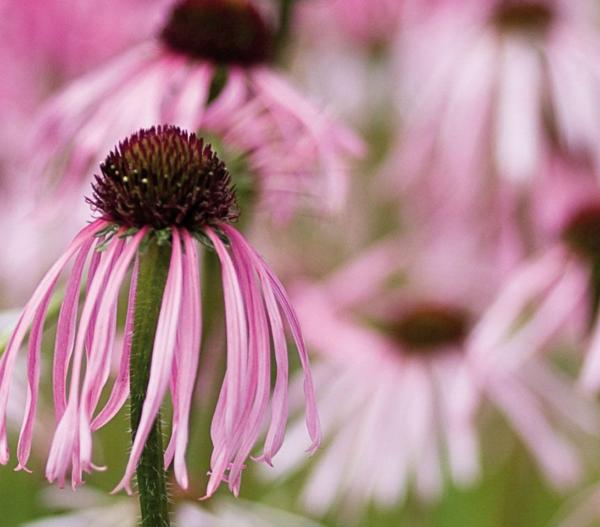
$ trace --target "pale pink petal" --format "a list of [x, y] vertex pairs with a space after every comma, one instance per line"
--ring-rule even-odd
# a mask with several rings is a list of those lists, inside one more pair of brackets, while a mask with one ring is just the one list
[[[73, 486], [81, 482], [81, 467], [79, 446], [80, 438], [91, 443], [89, 424], [80, 422], [80, 398], [79, 391], [84, 349], [89, 327], [97, 303], [102, 293], [101, 289], [105, 278], [113, 262], [112, 257], [119, 248], [121, 244], [112, 242], [102, 258], [87, 295], [80, 319], [75, 344], [68, 403], [64, 414], [59, 423], [53, 439], [46, 467], [46, 477], [51, 482], [58, 480], [62, 486], [71, 460], [73, 465], [72, 478]], [[148, 229], [142, 229], [130, 240], [115, 266], [106, 290], [102, 296], [102, 302], [104, 309], [99, 309], [100, 316], [104, 315], [108, 307], [114, 302], [129, 265]], [[87, 450], [91, 452], [91, 444], [83, 444]], [[90, 452], [84, 452], [88, 457]]]
[[271, 288], [277, 301], [285, 316], [289, 325], [291, 333], [297, 348], [304, 375], [304, 392], [306, 400], [306, 423], [312, 442], [309, 452], [314, 452], [319, 446], [321, 439], [321, 434], [313, 382], [309, 362], [308, 354], [296, 314], [280, 281], [272, 272], [264, 260], [252, 249], [241, 235], [231, 226], [223, 225], [223, 229], [229, 237], [242, 247], [252, 260], [263, 284], [263, 292], [266, 286]]
[[102, 427], [114, 417], [122, 407], [126, 401], [129, 394], [129, 380], [130, 376], [129, 371], [134, 319], [135, 313], [135, 302], [137, 283], [137, 276], [139, 268], [139, 258], [136, 258], [132, 273], [128, 298], [126, 319], [125, 323], [123, 341], [123, 347], [119, 366], [118, 375], [108, 400], [103, 408], [91, 423], [91, 429], [94, 431]]
[[500, 80], [498, 109], [496, 157], [500, 173], [510, 180], [518, 183], [531, 179], [535, 174], [539, 163], [541, 128], [541, 106], [539, 94], [542, 80], [538, 52], [527, 43], [514, 39], [504, 43]]
[[[19, 437], [17, 452], [19, 463], [17, 469], [27, 470], [26, 465], [30, 454], [33, 435], [33, 428], [37, 406], [39, 390], [40, 366], [40, 359], [44, 320], [50, 300], [49, 295], [36, 314], [33, 323], [29, 339], [28, 376], [28, 388], [25, 412], [25, 416]], [[81, 270], [88, 256], [94, 240], [90, 238], [82, 247], [77, 257], [72, 273], [79, 274], [78, 287], [81, 274]], [[73, 298], [69, 299], [65, 296], [63, 307], [69, 300], [74, 303]], [[67, 337], [70, 345], [75, 335]], [[80, 293], [77, 287], [77, 295]]]
[[545, 474], [556, 487], [563, 488], [574, 483], [581, 476], [582, 466], [573, 447], [550, 426], [543, 414], [538, 403], [516, 379], [507, 377], [487, 384], [487, 392], [492, 399], [505, 414], [528, 447], [530, 452], [537, 460]]
[[[244, 298], [246, 302], [249, 330], [249, 340], [250, 359], [248, 365], [248, 383], [253, 395], [246, 402], [244, 427], [240, 426], [241, 441], [229, 473], [229, 485], [234, 494], [238, 496], [243, 465], [260, 434], [262, 425], [268, 407], [270, 395], [270, 350], [269, 327], [259, 283], [252, 266], [238, 246], [232, 244], [234, 262], [240, 281]], [[277, 348], [278, 337], [274, 334], [273, 339]]]
[[179, 324], [180, 338], [178, 349], [179, 353], [176, 382], [177, 390], [173, 405], [176, 410], [178, 419], [174, 447], [174, 465], [175, 475], [180, 486], [185, 489], [188, 485], [188, 480], [185, 459], [189, 433], [189, 419], [199, 359], [202, 330], [201, 295], [199, 273], [199, 261], [195, 243], [188, 231], [182, 230], [185, 254], [183, 260], [183, 289], [182, 316]]
[[79, 253], [69, 277], [57, 325], [53, 363], [53, 389], [56, 420], [60, 420], [64, 412], [67, 400], [66, 387], [68, 366], [74, 344], [76, 329], [76, 319], [79, 303], [80, 289], [83, 271], [93, 240], [89, 240]]
[[207, 228], [206, 233], [214, 246], [222, 266], [222, 277], [226, 316], [227, 344], [227, 365], [225, 381], [213, 418], [213, 424], [217, 425], [211, 429], [214, 447], [213, 458], [211, 462], [211, 472], [206, 495], [211, 497], [224, 477], [225, 471], [233, 453], [233, 443], [235, 429], [244, 407], [246, 395], [242, 390], [244, 383], [242, 375], [248, 354], [248, 337], [244, 301], [235, 268], [223, 243], [211, 228]]
[[190, 71], [178, 94], [172, 113], [172, 118], [168, 120], [183, 129], [196, 130], [202, 121], [208, 98], [209, 91], [214, 72], [214, 68], [207, 64], [198, 65], [194, 65], [194, 71]]
[[58, 261], [52, 267], [42, 280], [26, 306], [9, 341], [5, 352], [0, 360], [0, 463], [5, 464], [8, 460], [8, 450], [6, 436], [6, 408], [8, 400], [10, 384], [12, 377], [12, 372], [17, 355], [28, 328], [40, 308], [50, 296], [61, 272], [66, 264], [87, 240], [106, 225], [105, 220], [98, 220], [81, 230]]

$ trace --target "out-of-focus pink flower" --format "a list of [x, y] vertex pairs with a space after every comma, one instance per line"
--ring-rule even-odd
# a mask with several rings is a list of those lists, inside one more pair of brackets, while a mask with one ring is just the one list
[[520, 323], [522, 332], [528, 336], [519, 347], [512, 346], [510, 353], [505, 353], [502, 347], [493, 352], [498, 362], [519, 361], [523, 355], [535, 354], [547, 348], [560, 337], [576, 337], [579, 346], [584, 342], [588, 351], [581, 378], [581, 385], [587, 390], [594, 391], [600, 389], [600, 325], [598, 317], [598, 303], [600, 299], [600, 278], [598, 274], [600, 267], [600, 192], [585, 185], [573, 192], [572, 185], [559, 185], [551, 192], [546, 192], [542, 198], [545, 208], [550, 212], [545, 219], [547, 245], [523, 263], [512, 273], [487, 317], [504, 326]]
[[[489, 343], [479, 340], [480, 325], [499, 330], [491, 348], [513, 338], [519, 344], [526, 338], [518, 331], [511, 337], [511, 327], [499, 327], [477, 316], [492, 299], [496, 284], [494, 269], [477, 260], [466, 233], [451, 238], [438, 232], [426, 242], [425, 254], [410, 244], [382, 242], [321, 283], [300, 287], [294, 300], [309, 343], [322, 360], [314, 367], [318, 388], [318, 398], [327, 446], [310, 470], [302, 498], [310, 509], [320, 514], [337, 504], [352, 513], [372, 501], [381, 506], [392, 506], [403, 498], [412, 480], [420, 496], [431, 499], [443, 490], [444, 459], [448, 462], [448, 477], [459, 486], [472, 482], [479, 473], [478, 441], [475, 417], [483, 399], [491, 400], [526, 444], [550, 481], [558, 486], [572, 483], [583, 473], [578, 449], [560, 427], [569, 428], [571, 418], [576, 422], [572, 430], [596, 432], [599, 422], [591, 403], [577, 397], [569, 382], [542, 362], [521, 360], [516, 368], [488, 368]], [[302, 460], [290, 448], [301, 428], [295, 427], [278, 461], [277, 474], [286, 474], [302, 467]]]
[[407, 33], [401, 51], [401, 76], [408, 85], [409, 94], [405, 103], [410, 104], [404, 135], [400, 139], [393, 178], [401, 184], [404, 177], [426, 177], [430, 183], [448, 189], [449, 196], [472, 202], [504, 182], [520, 188], [540, 176], [547, 156], [556, 150], [587, 161], [599, 168], [600, 106], [597, 94], [600, 89], [600, 41], [593, 3], [586, 0], [492, 0], [454, 6], [431, 17]]
[[[203, 141], [174, 127], [142, 130], [119, 145], [105, 160], [93, 186], [94, 196], [88, 200], [101, 217], [82, 229], [41, 282], [23, 311], [0, 362], [0, 462], [6, 464], [9, 458], [6, 429], [6, 409], [18, 354], [30, 327], [28, 358], [28, 395], [17, 451], [18, 469], [26, 469], [32, 443], [40, 377], [40, 356], [44, 323], [52, 294], [61, 273], [74, 257], [57, 325], [53, 372], [54, 402], [57, 424], [46, 468], [46, 478], [63, 486], [70, 468], [73, 487], [81, 484], [83, 471], [92, 471], [92, 433], [110, 421], [123, 406], [129, 394], [129, 372], [139, 248], [145, 239], [172, 244], [170, 262], [157, 326], [146, 397], [125, 474], [117, 488], [129, 490], [140, 456], [169, 386], [173, 408], [171, 439], [165, 453], [165, 467], [174, 464], [175, 478], [184, 489], [188, 483], [185, 459], [192, 397], [198, 365], [202, 328], [198, 253], [194, 237], [200, 237], [214, 248], [221, 263], [227, 334], [227, 370], [212, 421], [211, 434], [214, 448], [206, 496], [211, 496], [225, 479], [233, 493], [239, 493], [242, 469], [261, 432], [270, 406], [271, 418], [261, 460], [269, 464], [283, 443], [287, 418], [288, 370], [287, 345], [283, 321], [287, 321], [305, 373], [306, 423], [312, 442], [310, 452], [319, 447], [320, 431], [308, 358], [298, 321], [284, 288], [264, 261], [229, 222], [236, 218], [235, 198], [226, 167]], [[122, 348], [115, 345], [119, 291], [134, 261]], [[96, 412], [114, 360], [121, 365], [106, 405]], [[88, 269], [85, 300], [78, 318], [79, 295], [86, 265]], [[275, 353], [276, 373], [274, 392], [271, 398], [271, 346]]]
[[352, 133], [310, 102], [291, 86], [284, 76], [270, 65], [274, 52], [274, 32], [271, 24], [250, 0], [184, 0], [177, 3], [165, 19], [159, 37], [131, 49], [102, 68], [85, 76], [60, 93], [46, 108], [38, 127], [32, 173], [38, 178], [42, 173], [51, 178], [53, 172], [61, 174], [58, 189], [63, 191], [74, 188], [78, 191], [89, 176], [90, 169], [118, 138], [158, 122], [169, 123], [218, 136], [227, 148], [243, 155], [254, 173], [258, 175], [257, 190], [270, 209], [287, 218], [299, 203], [317, 203], [326, 209], [338, 209], [343, 202], [346, 184], [346, 163], [348, 156], [361, 154], [362, 144]]

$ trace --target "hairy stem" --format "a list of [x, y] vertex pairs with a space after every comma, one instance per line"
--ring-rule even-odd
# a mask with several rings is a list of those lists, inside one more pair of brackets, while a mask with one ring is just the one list
[[[167, 244], [160, 245], [153, 239], [140, 257], [137, 286], [130, 368], [130, 393], [132, 441], [135, 437], [138, 427], [147, 390], [152, 353], [159, 313], [168, 272], [171, 249]], [[160, 415], [159, 415], [146, 442], [137, 470], [137, 482], [141, 514], [141, 527], [169, 527], [170, 523], [163, 456], [163, 450]]]

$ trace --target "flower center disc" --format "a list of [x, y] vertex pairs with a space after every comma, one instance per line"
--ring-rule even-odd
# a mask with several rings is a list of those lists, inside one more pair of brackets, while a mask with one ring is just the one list
[[414, 308], [399, 319], [397, 323], [389, 327], [389, 331], [395, 339], [415, 353], [435, 351], [442, 347], [461, 344], [468, 333], [468, 317], [466, 312], [451, 306], [424, 305]]
[[184, 0], [175, 6], [168, 22], [160, 34], [164, 43], [173, 50], [197, 59], [203, 59], [222, 64], [235, 64], [247, 66], [267, 61], [273, 56], [273, 32], [257, 9], [247, 0]]
[[584, 258], [595, 261], [600, 261], [600, 203], [596, 203], [587, 206], [581, 209], [572, 216], [563, 232], [563, 238], [571, 249]]
[[543, 2], [523, 2], [503, 1], [498, 7], [493, 14], [492, 19], [495, 26], [502, 31], [533, 33], [543, 33], [547, 31], [552, 23], [554, 18], [554, 12]]
[[150, 226], [158, 230], [173, 226], [186, 228], [191, 231], [198, 231], [206, 226], [237, 219], [236, 199], [229, 174], [225, 166], [202, 139], [172, 126], [159, 127], [141, 130], [119, 144], [100, 166], [101, 175], [96, 175], [93, 185], [93, 197], [87, 199], [93, 209], [101, 212], [103, 216], [121, 226], [132, 227]]

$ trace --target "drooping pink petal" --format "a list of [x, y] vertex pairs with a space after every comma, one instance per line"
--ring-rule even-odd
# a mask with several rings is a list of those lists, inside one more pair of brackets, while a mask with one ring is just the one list
[[28, 328], [37, 313], [51, 295], [60, 274], [66, 264], [87, 240], [106, 225], [105, 220], [97, 220], [80, 231], [65, 252], [46, 274], [27, 304], [8, 343], [7, 348], [0, 361], [0, 463], [5, 464], [9, 459], [6, 435], [6, 410], [14, 365], [19, 350]]
[[135, 311], [135, 303], [137, 283], [137, 275], [139, 268], [139, 258], [136, 258], [132, 273], [128, 298], [126, 319], [125, 323], [123, 341], [123, 346], [119, 368], [118, 375], [106, 405], [94, 419], [91, 424], [92, 432], [102, 427], [111, 420], [121, 408], [126, 401], [129, 394], [129, 380], [130, 376], [129, 369], [133, 330]]
[[487, 393], [510, 420], [515, 429], [528, 447], [531, 454], [535, 457], [548, 478], [558, 488], [563, 488], [571, 484], [580, 477], [582, 469], [581, 463], [573, 446], [555, 430], [539, 410], [536, 401], [528, 391], [523, 387], [521, 381], [513, 377], [498, 378], [486, 385]]
[[265, 441], [264, 452], [260, 459], [271, 465], [273, 456], [278, 452], [283, 442], [288, 414], [288, 376], [289, 372], [287, 352], [287, 344], [282, 319], [273, 292], [268, 283], [264, 281], [264, 276], [261, 276], [264, 296], [272, 334], [277, 368], [276, 377], [272, 400], [272, 417]]
[[495, 301], [488, 309], [477, 326], [472, 332], [470, 352], [482, 359], [504, 339], [507, 330], [517, 318], [529, 301], [537, 297], [549, 288], [559, 277], [563, 270], [565, 263], [565, 254], [559, 247], [555, 247], [514, 275]]
[[[74, 344], [76, 328], [76, 317], [79, 304], [80, 288], [84, 267], [93, 241], [91, 238], [80, 251], [70, 274], [62, 305], [60, 311], [57, 326], [53, 364], [53, 389], [56, 421], [60, 420], [64, 412], [67, 400], [66, 387], [68, 366]], [[93, 256], [101, 254], [96, 252]]]
[[224, 384], [213, 418], [213, 426], [211, 432], [214, 447], [213, 458], [211, 462], [211, 473], [206, 493], [207, 497], [213, 494], [222, 480], [232, 455], [232, 443], [236, 425], [243, 409], [245, 401], [245, 395], [242, 389], [244, 381], [242, 375], [248, 355], [248, 335], [244, 302], [235, 268], [223, 243], [212, 228], [206, 228], [205, 232], [213, 244], [221, 263], [223, 288], [226, 316], [227, 348], [227, 365]]
[[[105, 315], [99, 317], [97, 310], [92, 321], [94, 329], [93, 338], [90, 344], [86, 375], [86, 379], [91, 379], [88, 386], [84, 383], [83, 390], [84, 404], [89, 420], [94, 412], [100, 398], [102, 390], [108, 379], [110, 371], [112, 353], [116, 334], [118, 299], [116, 295], [112, 304], [107, 307]], [[119, 239], [119, 247], [114, 255], [112, 264], [106, 276], [112, 277], [117, 261], [121, 254], [124, 243]], [[108, 289], [108, 281], [101, 286], [103, 290]], [[97, 306], [99, 310], [101, 306], [102, 298]]]
[[[236, 436], [235, 445], [237, 451], [229, 472], [229, 487], [237, 497], [241, 481], [241, 474], [244, 464], [260, 434], [262, 425], [267, 411], [270, 395], [270, 351], [269, 328], [259, 282], [251, 262], [247, 260], [238, 246], [232, 245], [233, 257], [246, 305], [249, 328], [249, 351], [250, 355], [248, 363], [247, 382], [248, 397], [244, 411], [244, 417], [238, 425], [239, 440]], [[286, 390], [287, 388], [287, 370], [286, 372]], [[275, 342], [278, 337], [274, 336]]]
[[[58, 480], [60, 485], [64, 485], [69, 463], [73, 464], [72, 477], [73, 485], [78, 484], [81, 480], [80, 443], [81, 438], [89, 441], [89, 425], [80, 426], [79, 412], [80, 408], [79, 403], [80, 399], [79, 392], [84, 349], [89, 327], [97, 302], [101, 295], [101, 288], [105, 277], [111, 267], [113, 254], [119, 249], [120, 244], [113, 241], [102, 258], [87, 295], [82, 311], [75, 343], [68, 402], [64, 414], [59, 423], [53, 439], [46, 467], [46, 477], [51, 482]], [[112, 271], [112, 275], [102, 299], [105, 309], [113, 303], [128, 267], [148, 229], [141, 229], [129, 242]], [[91, 450], [91, 445], [83, 444], [84, 448]], [[100, 308], [100, 317], [104, 311]]]
[[[90, 322], [86, 336], [85, 345], [86, 357], [89, 362], [92, 352], [92, 350], [95, 337], [96, 326], [96, 322], [98, 319], [100, 298], [92, 312]], [[100, 287], [100, 296], [103, 295], [111, 275], [111, 271], [123, 250], [124, 244], [122, 240], [118, 240], [116, 249], [111, 258], [111, 266], [106, 274]], [[90, 288], [101, 259], [104, 256], [100, 253], [96, 259], [96, 254], [92, 260], [90, 271], [89, 270], [86, 286], [88, 292]], [[110, 243], [114, 243], [113, 239]]]
[[[97, 271], [98, 270], [103, 253], [102, 251], [94, 251], [93, 255], [91, 259], [87, 274], [85, 290], [87, 295], [90, 289], [92, 282]], [[91, 322], [86, 338], [85, 345], [86, 351], [89, 355], [89, 350], [91, 349], [91, 345], [93, 336], [93, 328], [94, 324]], [[96, 319], [97, 312], [96, 308], [92, 316], [92, 320]], [[104, 242], [108, 241], [104, 237]]]
[[[148, 229], [144, 228], [135, 234], [123, 249], [124, 239], [119, 238], [122, 232], [117, 233], [118, 240], [112, 240], [110, 249], [113, 254], [109, 259], [107, 255], [106, 266], [102, 270], [105, 276], [94, 280], [90, 289], [90, 295], [94, 294], [96, 299], [87, 323], [94, 323], [98, 327], [91, 345], [91, 349], [100, 351], [91, 353], [89, 358], [80, 392], [76, 386], [73, 400], [78, 412], [78, 432], [75, 439], [78, 446], [73, 464], [74, 469], [79, 466], [84, 470], [88, 471], [94, 467], [91, 460], [92, 454], [92, 429], [91, 424], [94, 399], [94, 394], [99, 393], [108, 373], [102, 361], [105, 351], [107, 339], [114, 331], [115, 307], [121, 286], [127, 272]], [[77, 371], [74, 364], [73, 377], [79, 379], [81, 366], [79, 362]], [[84, 324], [85, 304], [81, 319], [80, 327]], [[100, 293], [96, 293], [98, 288], [104, 290]], [[78, 474], [73, 480], [81, 479]], [[94, 320], [94, 312], [98, 314]], [[108, 274], [108, 281], [104, 280]], [[72, 381], [71, 388], [75, 388]], [[105, 362], [110, 362], [107, 357]]]
[[185, 457], [189, 433], [189, 418], [198, 366], [202, 330], [201, 295], [199, 273], [199, 262], [196, 245], [188, 231], [183, 229], [182, 234], [185, 253], [183, 259], [183, 287], [182, 314], [179, 325], [178, 354], [179, 352], [176, 380], [176, 389], [173, 403], [174, 411], [177, 415], [177, 421], [173, 431], [173, 448], [175, 476], [180, 486], [186, 490], [188, 481]]
[[304, 341], [296, 314], [281, 283], [261, 257], [254, 251], [237, 230], [230, 226], [222, 225], [223, 231], [236, 243], [240, 245], [254, 262], [255, 267], [263, 283], [263, 291], [266, 283], [272, 288], [274, 295], [286, 318], [290, 328], [292, 336], [296, 345], [304, 375], [304, 390], [306, 401], [306, 418], [307, 428], [312, 441], [309, 451], [314, 452], [319, 446], [321, 439], [321, 434], [313, 382], [310, 369], [308, 353]]
[[37, 406], [39, 386], [41, 349], [44, 322], [49, 304], [51, 299], [51, 291], [49, 291], [37, 311], [33, 321], [31, 332], [29, 339], [28, 362], [28, 385], [25, 415], [19, 436], [19, 440], [17, 450], [18, 465], [15, 470], [23, 470], [30, 472], [26, 465], [30, 454], [33, 435], [33, 427]]
[[103, 284], [114, 261], [114, 256], [122, 243], [110, 243], [106, 252], [102, 254], [98, 268], [90, 287], [84, 303], [76, 337], [70, 383], [68, 401], [64, 412], [57, 426], [51, 446], [46, 467], [46, 477], [51, 482], [58, 480], [60, 487], [64, 486], [67, 470], [72, 464], [72, 482], [73, 488], [81, 483], [81, 467], [79, 455], [80, 451], [78, 408], [79, 402], [80, 376], [83, 363], [84, 350], [89, 331], [89, 325], [93, 320], [97, 305], [104, 291]]
[[[43, 331], [43, 325], [50, 299], [48, 295], [44, 302], [36, 314], [29, 339], [28, 378], [28, 388], [25, 412], [25, 416], [19, 438], [17, 453], [19, 464], [17, 468], [29, 471], [26, 466], [30, 454], [33, 435], [33, 427], [36, 413], [39, 389], [40, 365], [40, 359]], [[88, 256], [93, 243], [93, 238], [82, 245], [72, 273], [79, 274], [79, 281], [81, 276], [81, 270]], [[74, 304], [74, 298], [64, 298], [63, 305], [70, 300]], [[66, 336], [71, 346], [74, 336]], [[72, 310], [72, 307], [67, 307], [67, 312]], [[80, 293], [77, 288], [77, 295]]]

